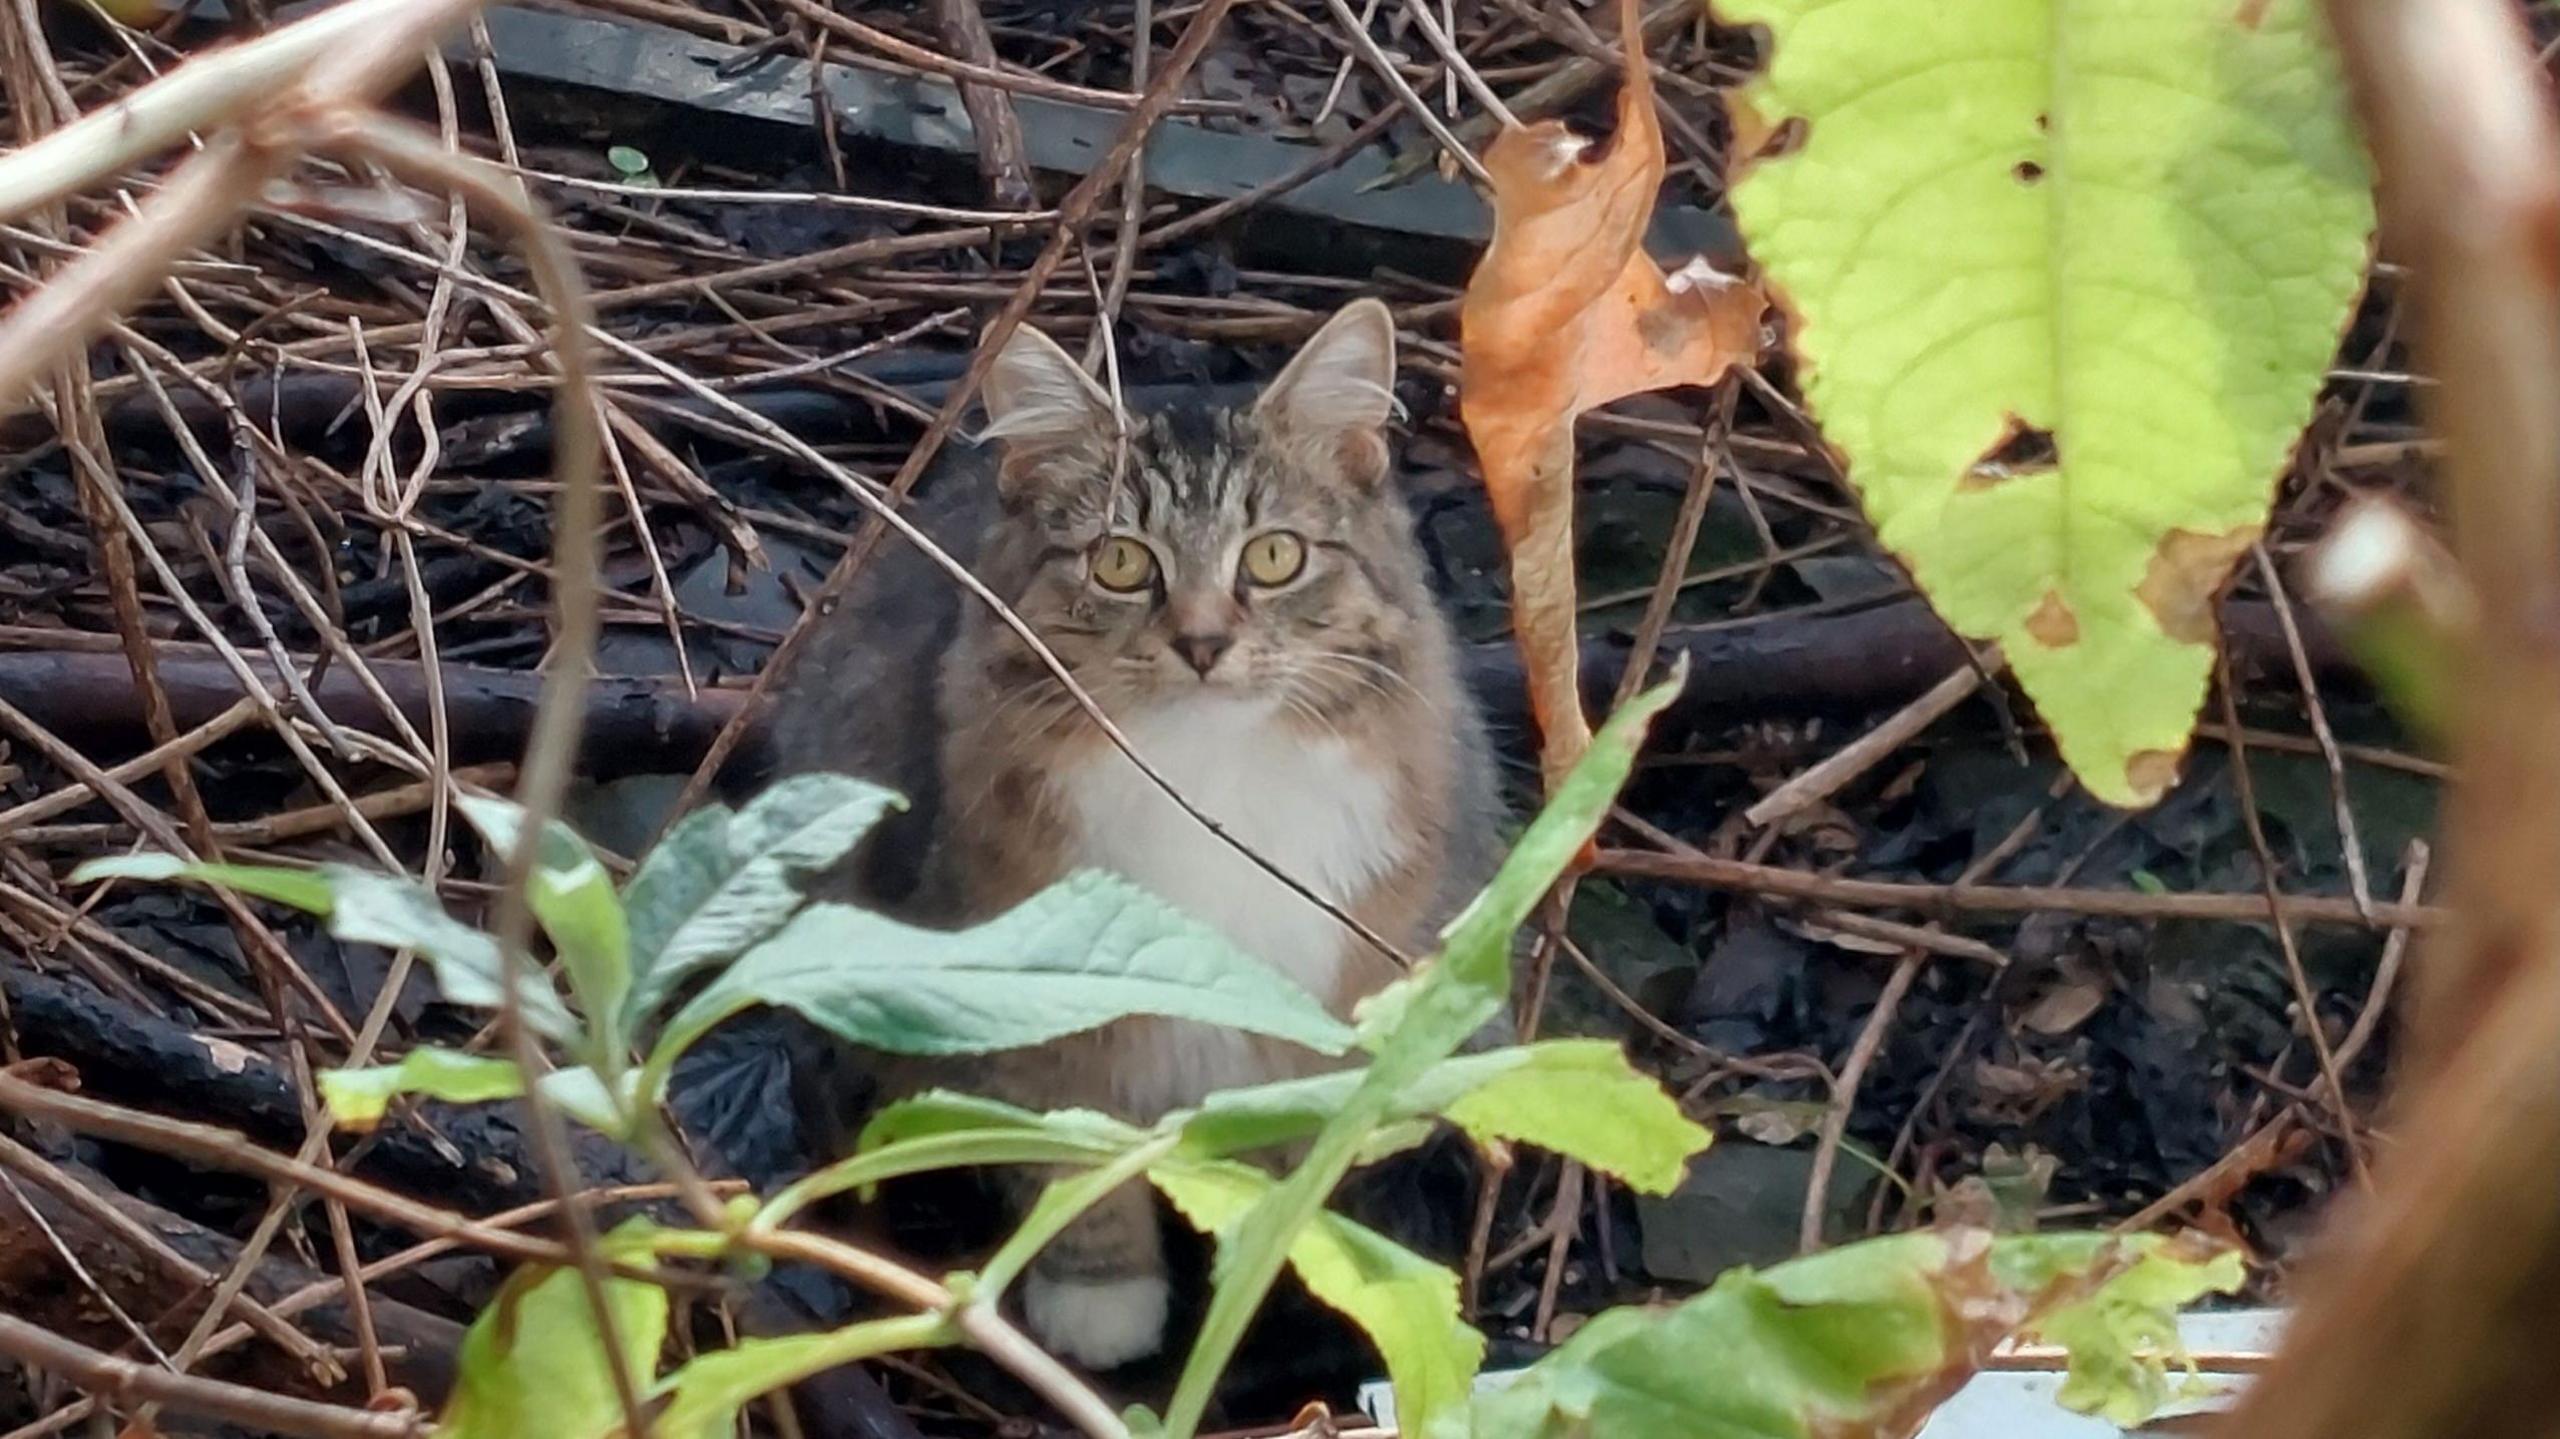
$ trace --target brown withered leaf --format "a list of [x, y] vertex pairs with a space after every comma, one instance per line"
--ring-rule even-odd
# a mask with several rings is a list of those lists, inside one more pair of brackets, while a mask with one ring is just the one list
[[1461, 407], [1510, 556], [1515, 624], [1541, 734], [1541, 765], [1551, 790], [1589, 742], [1589, 729], [1580, 704], [1572, 541], [1573, 421], [1592, 408], [1638, 392], [1718, 380], [1732, 364], [1757, 358], [1766, 303], [1757, 286], [1717, 273], [1700, 260], [1667, 275], [1640, 245], [1666, 168], [1635, 0], [1620, 0], [1621, 25], [1629, 60], [1613, 138], [1596, 145], [1555, 120], [1502, 132], [1482, 157], [1493, 183], [1494, 238], [1471, 277], [1461, 308]]

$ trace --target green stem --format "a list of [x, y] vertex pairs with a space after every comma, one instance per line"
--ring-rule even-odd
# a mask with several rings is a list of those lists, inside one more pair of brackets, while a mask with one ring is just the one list
[[1165, 1135], [1129, 1150], [1107, 1164], [1073, 1178], [1052, 1182], [1013, 1234], [981, 1270], [974, 1294], [978, 1302], [993, 1305], [1038, 1252], [1074, 1221], [1123, 1184], [1132, 1182], [1180, 1143], [1179, 1133]]
[[774, 1232], [812, 1203], [840, 1193], [916, 1173], [996, 1164], [1062, 1164], [1082, 1167], [1108, 1163], [1122, 1157], [1123, 1152], [1110, 1147], [1064, 1139], [1029, 1131], [965, 1131], [907, 1139], [824, 1167], [787, 1186], [763, 1205], [748, 1227], [755, 1232]]

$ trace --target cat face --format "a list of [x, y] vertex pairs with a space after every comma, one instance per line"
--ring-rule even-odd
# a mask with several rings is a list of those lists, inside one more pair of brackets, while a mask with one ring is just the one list
[[1021, 329], [1000, 355], [985, 384], [990, 436], [1001, 444], [1002, 515], [993, 547], [1021, 558], [1015, 607], [1106, 709], [1121, 713], [1149, 703], [1204, 698], [1261, 700], [1324, 723], [1368, 698], [1398, 694], [1415, 619], [1429, 603], [1406, 515], [1387, 482], [1394, 327], [1383, 304], [1364, 300], [1336, 315], [1249, 408], [1182, 406], [1147, 415], [1123, 415], [1072, 359], [1042, 334]]

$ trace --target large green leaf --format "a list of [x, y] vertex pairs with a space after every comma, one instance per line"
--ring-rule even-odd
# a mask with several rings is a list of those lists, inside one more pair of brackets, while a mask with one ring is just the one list
[[843, 858], [886, 813], [904, 804], [897, 795], [876, 785], [834, 774], [806, 774], [778, 781], [736, 815], [717, 805], [690, 814], [667, 834], [643, 862], [625, 892], [634, 974], [626, 1015], [635, 1031], [690, 973], [740, 954], [775, 931], [804, 902], [798, 880]]
[[[614, 1385], [605, 1343], [577, 1271], [545, 1268], [511, 1274], [496, 1300], [475, 1319], [463, 1338], [454, 1390], [434, 1431], [438, 1439], [601, 1439], [622, 1427], [624, 1415]], [[666, 1291], [645, 1281], [607, 1278], [603, 1286], [628, 1373], [643, 1393], [649, 1388], [667, 1326], [669, 1307]], [[608, 1251], [631, 1248], [608, 1239]]]
[[[1618, 1309], [1603, 1313], [1505, 1387], [1477, 1396], [1466, 1413], [1448, 1412], [1427, 1432], [1437, 1439], [1543, 1439], [1602, 1434], [1612, 1439], [1689, 1439], [1700, 1434], [1800, 1439], [1846, 1434], [1909, 1435], [1963, 1383], [1998, 1340], [2029, 1325], [2071, 1345], [2074, 1377], [2089, 1376], [2077, 1399], [2115, 1401], [2109, 1416], [2139, 1423], [2151, 1411], [2132, 1387], [2109, 1382], [2160, 1363], [2129, 1351], [2134, 1338], [2175, 1337], [2173, 1307], [2207, 1290], [2235, 1288], [2241, 1278], [2236, 1255], [2144, 1238], [2061, 1235], [1996, 1240], [1981, 1230], [1947, 1230], [1872, 1239], [1761, 1271], [1731, 1270], [1705, 1292], [1671, 1310]], [[2108, 1308], [2106, 1322], [2069, 1322], [2094, 1305]]]
[[[1463, 1402], [1482, 1356], [1484, 1338], [1460, 1317], [1458, 1275], [1339, 1215], [1321, 1210], [1288, 1242], [1287, 1260], [1313, 1295], [1357, 1322], [1385, 1360], [1401, 1412], [1442, 1413]], [[1225, 1237], [1275, 1185], [1270, 1176], [1251, 1166], [1230, 1161], [1168, 1160], [1148, 1169], [1148, 1177], [1198, 1229]]]
[[[543, 828], [527, 884], [527, 902], [558, 955], [572, 989], [594, 1029], [593, 1058], [602, 1063], [617, 1063], [626, 1042], [618, 1020], [630, 979], [628, 922], [608, 874], [588, 844], [566, 825], [552, 819]], [[500, 856], [513, 857], [522, 841], [524, 810], [509, 801], [467, 794], [458, 801], [461, 812]]]
[[1282, 974], [1213, 931], [1116, 876], [1089, 871], [1069, 877], [982, 926], [957, 932], [921, 929], [849, 905], [813, 905], [738, 959], [671, 1020], [658, 1049], [669, 1054], [729, 1016], [756, 1004], [788, 1007], [852, 1043], [904, 1054], [950, 1055], [1036, 1044], [1134, 1014], [1184, 1018], [1269, 1035], [1333, 1054], [1348, 1046], [1348, 1029]]
[[2150, 803], [2173, 781], [2211, 666], [2216, 590], [2256, 537], [2362, 280], [2373, 216], [2367, 173], [2310, 0], [1936, 0], [1920, 24], [1905, 0], [1713, 0], [1721, 20], [1768, 27], [1771, 68], [1737, 97], [1739, 130], [1801, 137], [1732, 185], [1733, 206], [1752, 253], [1791, 304], [1804, 394], [1888, 545], [1955, 629], [2000, 645], [2084, 785], [2111, 803]]

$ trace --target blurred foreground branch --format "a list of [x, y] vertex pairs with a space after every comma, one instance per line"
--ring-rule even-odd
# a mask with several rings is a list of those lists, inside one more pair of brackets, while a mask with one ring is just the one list
[[2460, 775], [2445, 825], [2454, 920], [2417, 965], [2413, 1033], [2375, 1193], [2343, 1207], [2325, 1259], [2307, 1275], [2282, 1355], [2220, 1432], [2258, 1439], [2391, 1439], [2560, 1433], [2560, 1370], [2549, 1364], [2548, 1338], [2560, 1321], [2560, 1215], [2550, 1180], [2560, 1169], [2560, 796], [2560, 438], [2550, 396], [2560, 384], [2560, 130], [2519, 9], [2497, 0], [2330, 0], [2328, 7], [2377, 159], [2392, 250], [2412, 266], [2421, 366], [2439, 382], [2424, 394], [2439, 436], [2458, 556], [2480, 604], [2468, 632], [2442, 637], [2455, 665], [2445, 713]]

